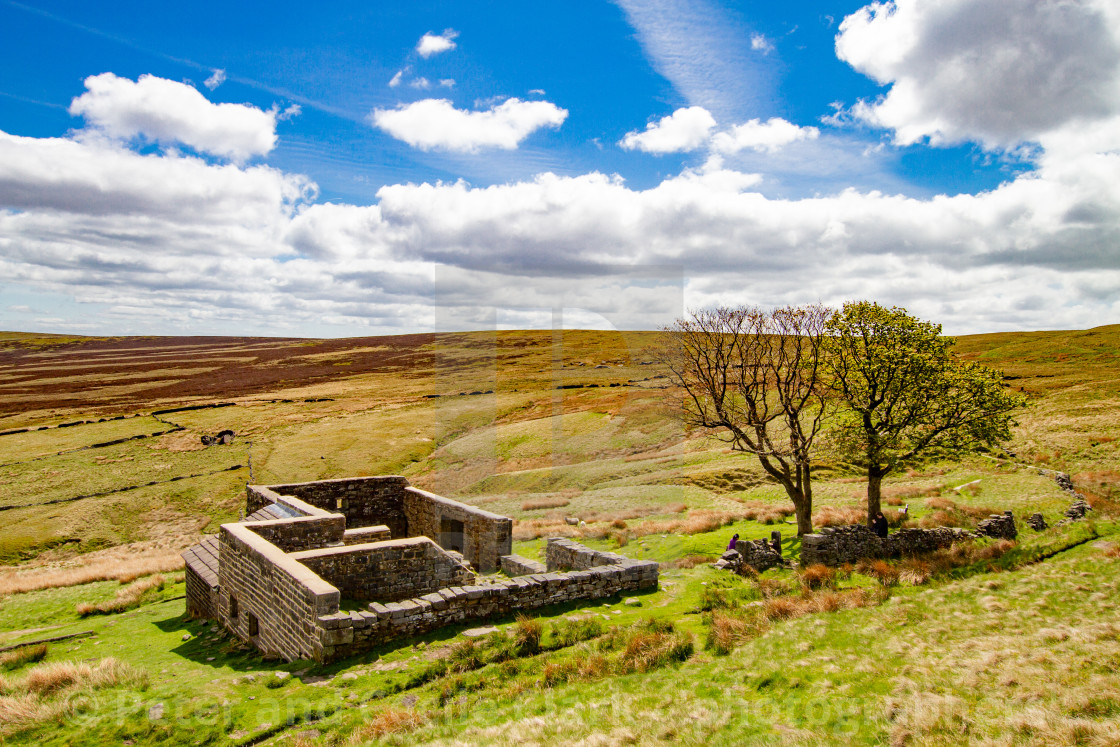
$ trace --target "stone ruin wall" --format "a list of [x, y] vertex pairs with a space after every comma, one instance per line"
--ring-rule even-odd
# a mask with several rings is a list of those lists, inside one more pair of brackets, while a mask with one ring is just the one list
[[401, 538], [418, 533], [409, 531], [408, 522], [404, 509], [404, 490], [410, 486], [407, 479], [400, 476], [381, 476], [377, 477], [343, 478], [301, 483], [268, 486], [265, 492], [258, 486], [248, 486], [247, 512], [251, 513], [273, 502], [275, 495], [292, 496], [316, 508], [345, 516], [347, 527], [357, 528], [375, 525], [387, 525], [393, 538]]
[[[447, 588], [419, 597], [388, 604], [370, 603], [368, 610], [336, 613], [317, 617], [323, 660], [327, 661], [363, 652], [397, 638], [418, 635], [441, 627], [492, 618], [561, 603], [607, 597], [620, 592], [657, 588], [660, 566], [654, 561], [638, 561], [614, 554], [595, 551], [566, 539], [550, 538], [547, 542], [548, 571], [494, 581], [489, 584]], [[558, 572], [559, 567], [585, 565], [586, 569]]]
[[456, 537], [457, 550], [479, 571], [488, 572], [499, 569], [501, 556], [510, 554], [512, 547], [512, 519], [498, 515], [409, 486], [407, 479], [399, 476], [347, 478], [281, 485], [247, 487], [247, 513], [252, 513], [272, 503], [277, 503], [307, 514], [309, 508], [316, 515], [341, 514], [351, 531], [378, 525], [386, 527], [392, 540], [423, 535], [445, 549], [454, 549], [448, 534], [443, 531], [445, 520], [462, 524], [461, 540]]
[[221, 623], [241, 638], [250, 641], [263, 651], [278, 653], [289, 659], [321, 659], [323, 652], [321, 637], [314, 622], [320, 616], [335, 613], [339, 608], [340, 595], [339, 590], [259, 535], [247, 524], [222, 524], [219, 538], [221, 555], [218, 614]]
[[512, 550], [512, 519], [470, 506], [409, 486], [403, 493], [403, 507], [410, 535], [422, 535], [430, 538], [445, 549], [453, 550], [452, 542], [443, 530], [445, 520], [462, 524], [462, 545], [457, 549], [474, 567], [483, 572], [490, 572], [499, 569], [502, 556], [510, 554]]
[[[216, 587], [187, 567], [188, 611], [216, 618], [232, 632], [263, 650], [291, 660], [305, 658], [325, 662], [363, 652], [397, 638], [412, 636], [445, 626], [573, 601], [600, 598], [627, 591], [657, 587], [659, 564], [591, 550], [567, 539], [549, 539], [546, 549], [547, 565], [510, 555], [512, 520], [418, 490], [400, 491], [402, 508], [418, 528], [435, 532], [436, 521], [458, 516], [463, 525], [463, 538], [472, 537], [481, 562], [503, 567], [513, 577], [476, 585], [476, 576], [458, 553], [444, 551], [428, 536], [386, 540], [390, 529], [384, 525], [347, 529], [346, 516], [330, 512], [331, 499], [340, 509], [350, 510], [332, 490], [343, 482], [347, 501], [373, 483], [384, 497], [399, 478], [337, 481], [322, 490], [293, 486], [249, 486], [246, 504], [250, 514], [274, 503], [293, 517], [222, 525], [219, 535], [186, 553], [196, 553], [209, 546], [219, 559]], [[339, 611], [342, 597], [372, 601], [364, 611]], [[483, 542], [490, 542], [489, 556], [483, 552]]]
[[980, 522], [975, 533], [960, 528], [940, 527], [928, 529], [913, 528], [901, 529], [881, 539], [866, 524], [824, 528], [820, 533], [804, 535], [802, 539], [800, 560], [802, 567], [820, 563], [826, 565], [835, 566], [867, 559], [881, 559], [923, 554], [948, 547], [957, 542], [975, 539], [982, 536], [1012, 540], [1018, 535], [1013, 515], [1009, 510], [1002, 515], [994, 515]]
[[475, 583], [476, 575], [453, 554], [444, 552], [425, 536], [380, 542], [375, 544], [324, 548], [292, 553], [289, 557], [303, 564], [340, 591], [344, 598], [365, 601], [397, 601], [430, 593], [446, 587], [468, 585]]

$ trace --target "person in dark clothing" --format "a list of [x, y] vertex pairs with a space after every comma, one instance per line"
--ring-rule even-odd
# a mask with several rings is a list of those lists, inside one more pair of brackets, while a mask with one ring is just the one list
[[732, 538], [726, 550], [735, 550], [737, 549], [736, 545], [739, 538], [739, 534], [737, 532]]
[[881, 511], [876, 514], [871, 526], [872, 531], [879, 537], [884, 538], [888, 536], [888, 522]]

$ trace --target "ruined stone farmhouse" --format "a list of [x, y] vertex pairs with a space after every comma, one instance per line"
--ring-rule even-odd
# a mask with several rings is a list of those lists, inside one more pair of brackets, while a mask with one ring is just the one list
[[548, 539], [545, 565], [511, 554], [513, 520], [413, 487], [401, 476], [338, 479], [285, 485], [247, 486], [246, 519], [220, 526], [220, 531], [185, 552], [188, 614], [212, 619], [265, 652], [288, 658], [329, 661], [365, 651], [392, 639], [422, 633], [436, 628], [579, 599], [591, 599], [658, 586], [658, 564], [592, 550], [566, 539]]

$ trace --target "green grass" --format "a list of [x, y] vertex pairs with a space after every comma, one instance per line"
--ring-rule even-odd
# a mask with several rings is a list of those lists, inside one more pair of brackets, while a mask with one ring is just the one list
[[[541, 611], [543, 652], [499, 661], [497, 642], [473, 669], [438, 671], [462, 629], [449, 628], [325, 667], [267, 660], [204, 623], [183, 619], [182, 583], [165, 586], [158, 600], [121, 613], [79, 619], [76, 604], [109, 602], [122, 586], [114, 581], [22, 594], [0, 601], [0, 645], [94, 629], [96, 636], [51, 644], [42, 665], [115, 656], [147, 673], [147, 686], [125, 684], [83, 694], [75, 714], [12, 734], [11, 743], [223, 744], [256, 741], [290, 745], [302, 731], [319, 731], [319, 744], [340, 744], [368, 723], [383, 723], [388, 743], [520, 744], [530, 742], [773, 744], [1065, 744], [1113, 742], [1120, 706], [1112, 675], [1120, 664], [1115, 625], [1118, 562], [1100, 543], [1120, 543], [1114, 523], [1098, 514], [1089, 521], [1040, 534], [1023, 528], [1018, 546], [1003, 556], [915, 588], [902, 583], [881, 606], [779, 620], [722, 656], [702, 647], [711, 626], [701, 609], [716, 589], [740, 582], [705, 566], [669, 567], [685, 557], [718, 557], [734, 532], [750, 540], [781, 530], [787, 558], [800, 551], [793, 525], [738, 520], [709, 533], [635, 535], [620, 549], [616, 538], [580, 539], [590, 546], [664, 562], [659, 590], [637, 595], [638, 607], [620, 597]], [[557, 352], [549, 332], [439, 336], [421, 367], [319, 381], [243, 398], [237, 406], [166, 415], [188, 430], [176, 435], [181, 445], [228, 427], [240, 434], [233, 446], [192, 452], [149, 448], [172, 443], [170, 436], [52, 457], [50, 453], [141, 432], [155, 421], [145, 417], [0, 438], [0, 463], [45, 455], [45, 459], [0, 470], [6, 504], [39, 501], [247, 462], [251, 440], [255, 482], [270, 483], [364, 474], [403, 473], [415, 484], [522, 520], [557, 515], [596, 517], [639, 510], [630, 527], [704, 510], [733, 511], [747, 501], [786, 506], [787, 499], [750, 459], [667, 419], [667, 391], [630, 386], [556, 390], [557, 384], [623, 383], [656, 375], [655, 366], [640, 366], [650, 334], [566, 333]], [[930, 513], [924, 493], [932, 491], [961, 505], [1013, 510], [1019, 519], [1037, 510], [1053, 525], [1070, 501], [1039, 468], [1066, 470], [1103, 496], [1116, 489], [1120, 436], [1120, 329], [962, 337], [957, 351], [1003, 368], [1032, 397], [1009, 446], [1015, 457], [928, 465], [886, 479], [886, 494], [903, 496], [916, 520]], [[245, 469], [57, 505], [0, 512], [0, 561], [45, 562], [101, 547], [191, 533], [237, 517], [248, 475]], [[550, 648], [555, 624], [580, 616], [600, 623], [606, 636], [667, 621], [696, 642], [691, 657], [643, 672], [611, 668], [620, 649], [600, 653], [594, 640]], [[816, 506], [859, 506], [865, 485], [841, 465], [822, 464], [815, 487]], [[857, 573], [839, 582], [842, 591], [879, 588], [875, 580]], [[81, 419], [77, 411], [26, 416], [36, 424]], [[531, 499], [560, 497], [570, 502], [554, 509], [521, 509]], [[796, 589], [794, 573], [775, 568], [762, 578]], [[539, 559], [544, 541], [516, 542], [514, 552]], [[517, 622], [495, 621], [508, 640]], [[27, 662], [13, 672], [20, 677], [38, 664]], [[978, 479], [980, 489], [950, 490]], [[584, 527], [598, 535], [606, 520]], [[165, 715], [148, 717], [159, 702]]]

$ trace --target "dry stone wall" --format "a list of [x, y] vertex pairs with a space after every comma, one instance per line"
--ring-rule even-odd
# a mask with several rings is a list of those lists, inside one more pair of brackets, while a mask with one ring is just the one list
[[323, 659], [328, 660], [361, 652], [396, 638], [417, 635], [443, 626], [465, 623], [566, 602], [607, 597], [617, 593], [658, 587], [658, 566], [657, 562], [632, 560], [612, 553], [601, 553], [564, 539], [549, 539], [546, 557], [573, 559], [588, 568], [565, 573], [551, 572], [514, 577], [489, 584], [449, 588], [419, 597], [388, 604], [372, 603], [367, 610], [319, 616], [317, 629], [320, 633]]
[[343, 516], [335, 514], [319, 517], [307, 517], [255, 522], [244, 524], [260, 536], [287, 553], [340, 544], [343, 540], [347, 522]]
[[452, 555], [442, 550], [426, 537], [416, 537], [364, 545], [336, 547], [292, 553], [289, 557], [303, 564], [338, 589], [344, 598], [367, 601], [394, 601], [424, 595], [442, 588], [474, 584], [477, 575]]
[[510, 554], [502, 556], [500, 560], [501, 564], [501, 571], [511, 577], [541, 573], [547, 572], [547, 567], [543, 564], [537, 561], [525, 558], [519, 555]]
[[314, 622], [321, 616], [338, 613], [340, 594], [336, 588], [256, 533], [247, 524], [224, 524], [219, 535], [221, 564], [219, 569], [220, 589], [218, 614], [221, 622], [241, 638], [252, 641], [262, 651], [279, 654], [290, 660], [300, 658], [321, 659], [323, 655], [322, 639]]
[[824, 528], [820, 533], [804, 535], [802, 539], [800, 561], [803, 568], [817, 563], [832, 566], [858, 562], [863, 559], [890, 558], [926, 553], [951, 545], [955, 542], [976, 538], [974, 534], [958, 528], [941, 527], [930, 529], [902, 529], [881, 539], [865, 525]]
[[354, 528], [375, 525], [387, 525], [393, 538], [400, 538], [421, 532], [410, 532], [404, 510], [404, 491], [409, 485], [406, 478], [399, 476], [380, 476], [376, 477], [344, 478], [302, 483], [268, 486], [274, 493], [293, 496], [321, 510], [339, 513], [346, 517], [347, 526]]
[[512, 519], [499, 515], [412, 487], [404, 489], [403, 506], [410, 535], [426, 536], [445, 549], [458, 551], [475, 567], [484, 572], [498, 570], [501, 556], [510, 554], [512, 547]]

